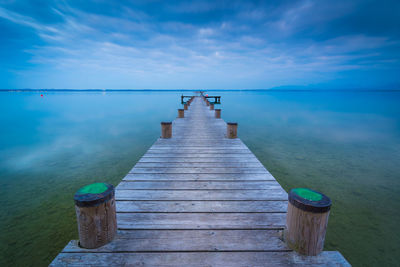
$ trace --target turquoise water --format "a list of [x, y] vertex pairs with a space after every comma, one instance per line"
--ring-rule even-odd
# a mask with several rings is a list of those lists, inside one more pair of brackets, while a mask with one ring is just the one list
[[[400, 196], [400, 92], [209, 92], [221, 95], [222, 117], [227, 121], [239, 122], [239, 135], [287, 191], [294, 187], [309, 187], [323, 192], [332, 198], [333, 204], [326, 240], [326, 249], [340, 251], [355, 266], [396, 265], [400, 249], [400, 234], [396, 227], [399, 219]], [[117, 184], [160, 134], [159, 122], [174, 119], [180, 104], [180, 92], [115, 92], [107, 93], [69, 92], [47, 93], [41, 98], [39, 93], [0, 92], [0, 203], [2, 210], [0, 217], [0, 266], [16, 265], [33, 266], [47, 265], [70, 240], [78, 238], [72, 196], [79, 187], [93, 182], [102, 181]]]

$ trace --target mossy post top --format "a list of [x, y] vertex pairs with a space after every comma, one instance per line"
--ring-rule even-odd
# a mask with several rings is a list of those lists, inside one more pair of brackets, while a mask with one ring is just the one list
[[289, 193], [289, 202], [293, 205], [302, 210], [317, 213], [321, 213], [329, 211], [331, 206], [331, 202], [330, 198], [323, 194], [317, 191], [312, 190], [307, 188], [294, 188]]
[[75, 193], [74, 200], [76, 205], [80, 207], [91, 207], [99, 205], [111, 199], [114, 195], [114, 186], [110, 184], [106, 183], [92, 183], [94, 184], [87, 185], [81, 188]]

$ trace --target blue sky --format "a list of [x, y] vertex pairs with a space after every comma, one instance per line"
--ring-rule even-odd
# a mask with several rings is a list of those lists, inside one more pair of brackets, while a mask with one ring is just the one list
[[306, 0], [274, 1], [91, 1], [74, 0], [54, 1], [26, 1], [0, 0], [0, 88], [60, 88], [83, 89], [87, 88], [152, 89], [194, 89], [198, 88], [215, 89], [256, 89], [283, 86], [304, 86], [324, 89], [371, 88], [400, 89], [400, 1], [341, 1]]

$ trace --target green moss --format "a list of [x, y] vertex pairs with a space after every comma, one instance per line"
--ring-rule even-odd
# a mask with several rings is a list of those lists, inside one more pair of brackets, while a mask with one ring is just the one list
[[323, 197], [322, 195], [309, 189], [305, 188], [295, 188], [297, 189], [293, 189], [292, 191], [299, 196], [310, 201], [320, 201]]
[[95, 183], [88, 185], [81, 188], [77, 191], [77, 194], [100, 194], [104, 192], [108, 189], [108, 186], [104, 183]]

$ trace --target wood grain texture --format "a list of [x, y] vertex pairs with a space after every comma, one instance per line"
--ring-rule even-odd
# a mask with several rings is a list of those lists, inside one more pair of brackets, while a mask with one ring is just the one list
[[349, 267], [351, 266], [339, 252], [333, 251], [326, 251], [315, 257], [297, 255], [295, 252], [250, 252], [194, 252], [184, 253], [180, 252], [160, 253], [69, 253], [62, 253], [52, 262], [50, 266], [155, 266], [181, 266], [202, 267], [206, 266], [223, 267], [229, 266], [232, 267], [264, 267], [297, 266], [318, 267], [322, 266], [331, 267]]
[[[235, 164], [246, 163], [257, 163], [262, 164], [254, 157], [228, 157], [230, 156], [225, 157], [201, 158], [180, 156], [174, 157], [170, 156], [172, 157], [142, 157], [139, 161], [139, 163], [151, 162], [154, 163], [165, 163], [163, 162], [170, 163], [208, 163], [213, 164], [213, 163], [217, 164], [220, 163], [227, 164], [226, 167], [228, 167]], [[212, 165], [209, 166], [212, 167]]]
[[158, 251], [170, 252], [213, 251], [291, 251], [280, 238], [282, 235], [282, 230], [186, 230], [134, 230], [126, 231], [123, 230], [118, 232], [117, 238], [111, 243], [99, 248], [90, 250], [79, 247], [78, 242], [72, 241], [65, 247], [64, 252], [160, 252]]
[[196, 162], [169, 162], [171, 161], [163, 162], [159, 162], [155, 161], [151, 162], [146, 162], [140, 161], [134, 166], [137, 168], [264, 168], [262, 164], [256, 161], [252, 162]]
[[170, 139], [172, 136], [172, 124], [162, 123], [161, 124], [161, 138], [166, 139]]
[[88, 248], [96, 248], [102, 246], [107, 243], [113, 240], [116, 234], [117, 229], [116, 210], [116, 206], [114, 197], [108, 201], [107, 201], [96, 206], [88, 207], [83, 207], [75, 206], [76, 214], [77, 218], [79, 238], [81, 246]]
[[216, 180], [221, 181], [225, 180], [229, 181], [242, 180], [271, 180], [275, 181], [274, 177], [270, 173], [264, 172], [266, 173], [250, 173], [252, 174], [244, 173], [216, 173], [218, 174], [212, 173], [183, 173], [178, 174], [174, 173], [152, 173], [134, 174], [130, 173], [125, 176], [123, 180], [127, 181], [150, 180], [173, 180], [171, 181], [178, 180]]
[[178, 212], [183, 213], [194, 213], [198, 212], [205, 213], [210, 213], [214, 212], [223, 213], [250, 213], [254, 212], [269, 213], [285, 213], [287, 209], [287, 201], [156, 201], [152, 200], [146, 201], [143, 200], [139, 201], [116, 201], [118, 213], [134, 213], [138, 212], [143, 213], [157, 213], [161, 212], [168, 213], [174, 213]]
[[282, 189], [249, 190], [233, 190], [229, 189], [225, 190], [175, 190], [152, 190], [147, 189], [143, 190], [116, 190], [115, 195], [116, 200], [287, 200], [287, 193]]
[[190, 168], [170, 167], [154, 167], [150, 168], [142, 167], [135, 167], [128, 173], [137, 174], [149, 174], [153, 173], [156, 174], [169, 174], [167, 173], [176, 174], [182, 173], [185, 174], [197, 174], [195, 173], [204, 174], [243, 174], [241, 173], [250, 174], [263, 174], [267, 171], [262, 167], [254, 167], [232, 168], [234, 167], [228, 168], [222, 167], [216, 168], [194, 167]]
[[301, 254], [312, 256], [318, 255], [323, 249], [328, 221], [329, 215], [329, 211], [322, 213], [315, 213], [307, 211], [304, 211], [296, 207], [289, 202], [288, 205], [288, 210], [286, 224], [285, 239], [290, 247]]
[[129, 229], [283, 229], [285, 224], [286, 214], [282, 213], [117, 213], [118, 228], [126, 230]]
[[154, 189], [158, 190], [162, 189], [173, 190], [197, 190], [201, 189], [206, 190], [243, 190], [247, 189], [256, 190], [273, 190], [275, 189], [281, 191], [281, 188], [278, 182], [274, 181], [209, 181], [123, 181], [117, 186], [116, 190], [139, 189]]

